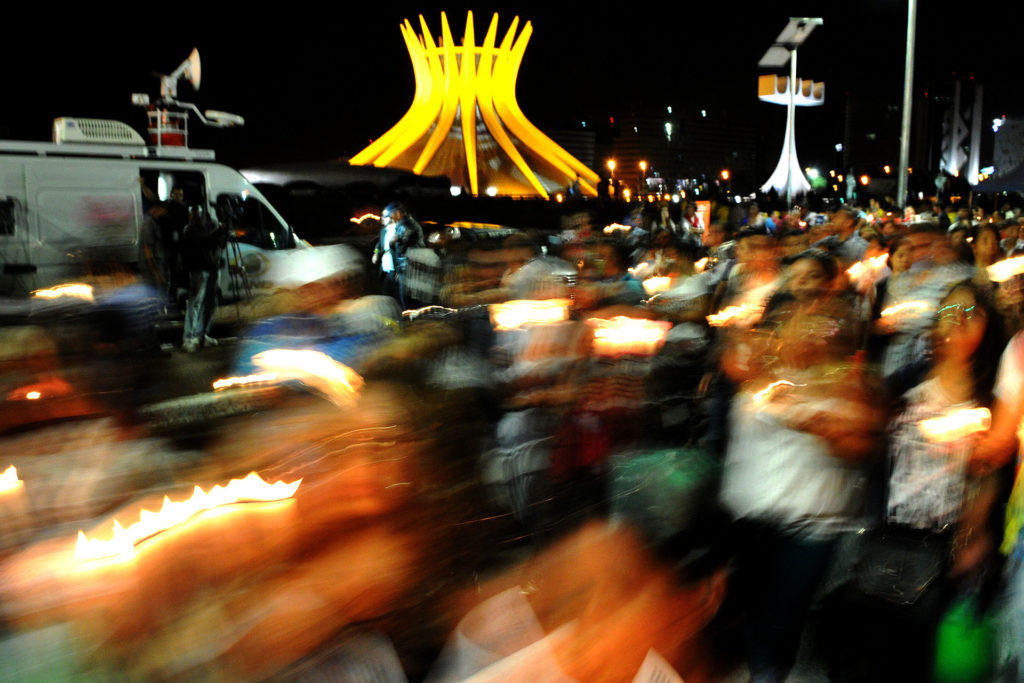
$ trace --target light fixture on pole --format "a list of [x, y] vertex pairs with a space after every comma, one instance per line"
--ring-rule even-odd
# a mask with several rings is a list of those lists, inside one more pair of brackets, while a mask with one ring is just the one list
[[816, 26], [823, 24], [822, 18], [791, 18], [774, 43], [757, 63], [760, 68], [781, 68], [788, 63], [790, 67], [789, 78], [768, 74], [759, 78], [759, 100], [787, 105], [787, 125], [783, 148], [778, 165], [768, 181], [760, 188], [764, 193], [773, 188], [778, 192], [785, 191], [788, 208], [793, 205], [793, 195], [805, 193], [810, 190], [810, 185], [800, 168], [796, 153], [795, 134], [795, 106], [820, 106], [824, 101], [824, 83], [798, 80], [796, 76], [796, 52]]

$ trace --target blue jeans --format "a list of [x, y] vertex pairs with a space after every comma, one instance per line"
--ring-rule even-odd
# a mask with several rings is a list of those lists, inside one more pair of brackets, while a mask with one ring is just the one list
[[184, 336], [183, 342], [201, 342], [207, 334], [215, 311], [218, 289], [219, 269], [209, 271], [189, 271], [188, 297], [185, 317]]

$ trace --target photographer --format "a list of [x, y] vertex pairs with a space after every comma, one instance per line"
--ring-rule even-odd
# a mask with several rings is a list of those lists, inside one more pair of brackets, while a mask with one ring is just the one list
[[201, 346], [215, 346], [218, 342], [207, 334], [216, 308], [219, 274], [223, 251], [226, 244], [227, 231], [223, 223], [213, 220], [202, 211], [201, 207], [195, 206], [190, 209], [189, 220], [182, 235], [181, 252], [182, 265], [188, 276], [188, 292], [183, 341], [183, 351], [193, 353]]

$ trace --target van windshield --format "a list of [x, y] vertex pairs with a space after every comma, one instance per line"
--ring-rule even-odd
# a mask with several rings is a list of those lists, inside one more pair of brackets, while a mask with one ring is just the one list
[[218, 198], [218, 205], [231, 205], [232, 215], [231, 235], [238, 241], [269, 250], [292, 248], [294, 244], [289, 228], [281, 223], [271, 211], [258, 199], [252, 196], [222, 195]]

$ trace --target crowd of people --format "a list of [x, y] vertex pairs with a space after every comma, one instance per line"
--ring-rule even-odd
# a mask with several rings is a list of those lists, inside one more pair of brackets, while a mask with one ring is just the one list
[[[721, 206], [703, 217], [691, 206], [645, 206], [607, 228], [575, 214], [558, 235], [447, 227], [428, 232], [400, 203], [384, 207], [378, 244], [360, 268], [349, 258], [303, 267], [309, 281], [261, 298], [226, 353], [234, 387], [204, 396], [153, 402], [152, 340], [110, 348], [105, 339], [138, 316], [103, 295], [74, 315], [5, 330], [7, 406], [24, 417], [2, 421], [4, 449], [24, 485], [0, 503], [5, 522], [0, 588], [4, 649], [27, 676], [77, 673], [97, 676], [381, 680], [796, 680], [808, 657], [829, 681], [1018, 680], [1024, 670], [1024, 480], [1016, 474], [1024, 404], [1024, 264], [1023, 213], [1008, 207], [993, 213], [930, 205], [898, 215], [873, 201], [869, 206], [767, 214], [755, 206]], [[172, 536], [150, 532], [118, 563], [72, 560], [70, 532], [101, 539], [145, 517], [146, 500], [242, 477], [251, 470], [267, 481], [300, 481], [291, 503], [193, 517]], [[52, 387], [51, 412], [38, 414], [31, 387]], [[50, 640], [62, 654], [31, 658]], [[202, 346], [208, 323], [198, 325], [191, 352]]]

